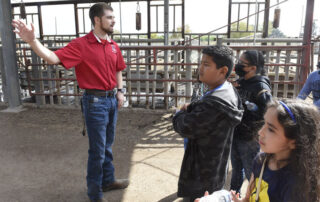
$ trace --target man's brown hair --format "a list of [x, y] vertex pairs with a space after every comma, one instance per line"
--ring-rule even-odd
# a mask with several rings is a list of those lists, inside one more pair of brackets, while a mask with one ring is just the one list
[[90, 9], [89, 12], [89, 16], [94, 27], [95, 24], [94, 17], [99, 17], [99, 18], [103, 16], [104, 14], [104, 10], [108, 10], [113, 11], [113, 9], [109, 4], [105, 3], [98, 3], [94, 4]]

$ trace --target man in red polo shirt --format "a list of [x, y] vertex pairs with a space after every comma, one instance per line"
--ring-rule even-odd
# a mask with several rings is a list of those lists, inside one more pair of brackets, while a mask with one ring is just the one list
[[87, 179], [88, 195], [91, 201], [103, 201], [103, 192], [114, 189], [122, 189], [127, 187], [130, 182], [126, 179], [115, 179], [114, 174], [114, 167], [112, 163], [113, 158], [112, 151], [112, 146], [114, 139], [118, 108], [123, 105], [123, 83], [121, 71], [126, 67], [120, 50], [118, 46], [114, 41], [110, 39], [109, 35], [113, 33], [113, 28], [115, 23], [112, 7], [105, 3], [97, 3], [90, 8], [89, 15], [94, 28], [90, 33], [80, 38], [74, 39], [65, 47], [54, 52], [51, 51], [45, 47], [35, 38], [34, 27], [31, 23], [31, 30], [21, 20], [13, 20], [12, 24], [16, 29], [13, 31], [18, 34], [22, 39], [30, 45], [34, 52], [50, 64], [61, 64], [67, 69], [75, 67], [77, 80], [80, 88], [85, 90], [82, 99], [82, 103], [89, 141]]

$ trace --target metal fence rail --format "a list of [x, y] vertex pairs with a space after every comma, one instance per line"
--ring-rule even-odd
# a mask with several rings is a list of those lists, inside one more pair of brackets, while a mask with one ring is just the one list
[[[129, 107], [163, 108], [167, 109], [173, 106], [177, 106], [191, 99], [192, 93], [192, 82], [196, 82], [197, 74], [197, 69], [200, 63], [201, 51], [205, 46], [122, 46], [121, 48], [127, 67], [123, 73], [125, 86], [127, 90], [125, 94], [127, 102]], [[25, 75], [21, 80], [22, 88], [27, 91], [26, 95], [35, 98], [37, 105], [54, 104], [79, 105], [79, 97], [83, 92], [78, 86], [75, 76], [75, 69], [67, 70], [58, 65], [47, 65], [27, 47], [21, 52], [23, 56], [20, 61], [20, 75]], [[272, 92], [274, 97], [295, 97], [303, 83], [298, 76], [301, 68], [306, 68], [301, 62], [301, 58], [302, 50], [306, 47], [299, 45], [291, 45], [288, 41], [285, 45], [245, 46], [229, 46], [234, 50], [234, 54], [237, 59], [243, 51], [253, 49], [265, 52], [266, 63], [265, 67], [272, 84], [273, 90]], [[235, 80], [235, 75], [233, 71], [231, 78]]]

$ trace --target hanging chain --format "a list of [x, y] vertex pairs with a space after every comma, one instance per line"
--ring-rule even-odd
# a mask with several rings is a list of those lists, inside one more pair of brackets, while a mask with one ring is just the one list
[[139, 14], [140, 10], [140, 7], [139, 0], [137, 2], [137, 11]]

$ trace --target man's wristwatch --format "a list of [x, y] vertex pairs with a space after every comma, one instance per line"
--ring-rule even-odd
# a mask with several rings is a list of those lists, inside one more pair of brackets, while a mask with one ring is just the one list
[[123, 88], [119, 88], [118, 87], [117, 92], [120, 92], [124, 94], [125, 93], [125, 89]]

